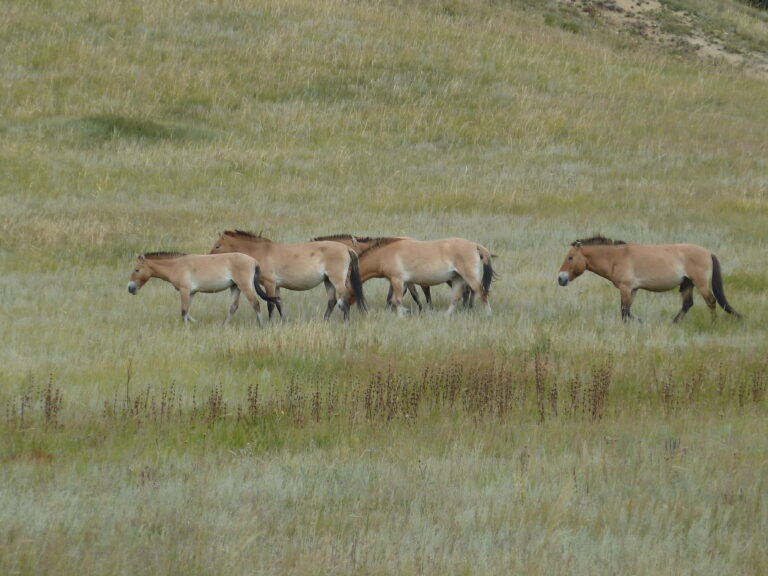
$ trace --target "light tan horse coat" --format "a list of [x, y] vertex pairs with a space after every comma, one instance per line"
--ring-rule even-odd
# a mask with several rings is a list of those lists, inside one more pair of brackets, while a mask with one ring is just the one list
[[[335, 234], [327, 236], [318, 237], [310, 239], [311, 242], [326, 241], [333, 241], [341, 243], [355, 251], [358, 255], [374, 245], [381, 242], [405, 239], [414, 239], [409, 237], [381, 237], [359, 236], [343, 233], [345, 234]], [[419, 296], [413, 284], [408, 284], [406, 288], [421, 312], [423, 308]], [[423, 292], [429, 309], [432, 307], [431, 294], [430, 286], [421, 286]], [[392, 290], [391, 284], [387, 298], [387, 306], [392, 307]]]
[[[298, 291], [310, 290], [321, 283], [325, 284], [328, 300], [325, 318], [329, 317], [336, 305], [343, 311], [345, 319], [349, 316], [348, 301], [353, 294], [360, 310], [365, 312], [365, 303], [358, 268], [358, 256], [354, 251], [337, 242], [330, 241], [293, 244], [274, 242], [260, 235], [240, 230], [230, 230], [222, 233], [211, 250], [211, 254], [219, 253], [240, 252], [256, 258], [261, 266], [261, 282], [268, 296], [277, 298], [276, 304], [279, 315], [283, 316], [280, 294], [281, 288]], [[271, 318], [272, 308], [271, 302], [268, 306]]]
[[451, 314], [462, 297], [466, 285], [478, 294], [488, 314], [492, 311], [487, 297], [494, 274], [491, 262], [491, 253], [481, 245], [462, 238], [449, 238], [427, 241], [395, 238], [382, 240], [360, 253], [360, 276], [363, 283], [372, 278], [385, 278], [390, 281], [393, 292], [392, 300], [393, 305], [400, 315], [408, 311], [402, 305], [403, 289], [409, 284], [417, 284], [423, 286], [432, 286], [452, 281], [452, 297], [447, 313]]
[[656, 292], [668, 291], [679, 287], [682, 298], [682, 308], [674, 319], [679, 322], [693, 305], [693, 290], [695, 286], [713, 313], [718, 302], [725, 311], [738, 317], [739, 315], [727, 302], [723, 289], [720, 265], [716, 256], [709, 250], [701, 246], [690, 244], [647, 245], [631, 244], [611, 240], [600, 236], [574, 242], [568, 252], [558, 275], [559, 285], [565, 286], [585, 271], [590, 271], [609, 280], [619, 289], [621, 300], [621, 314], [624, 321], [634, 317], [630, 310], [638, 289]]
[[173, 252], [153, 252], [138, 256], [128, 284], [128, 292], [134, 296], [151, 278], [159, 278], [172, 284], [180, 294], [182, 321], [187, 322], [196, 322], [189, 313], [192, 298], [197, 292], [210, 293], [219, 292], [229, 288], [231, 293], [231, 299], [228, 316], [225, 321], [226, 324], [238, 309], [240, 292], [243, 292], [255, 311], [260, 325], [261, 315], [257, 295], [268, 301], [271, 299], [264, 293], [259, 285], [259, 263], [253, 258], [243, 254], [200, 255]]

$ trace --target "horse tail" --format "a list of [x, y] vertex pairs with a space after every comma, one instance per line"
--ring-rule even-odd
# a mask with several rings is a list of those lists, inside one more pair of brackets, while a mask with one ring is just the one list
[[489, 293], [491, 284], [493, 280], [497, 275], [492, 266], [492, 255], [487, 249], [479, 245], [478, 244], [477, 249], [482, 262], [483, 271], [482, 275], [481, 284], [483, 291], [486, 295]]
[[364, 297], [363, 290], [363, 285], [361, 279], [359, 267], [359, 259], [357, 254], [353, 249], [348, 249], [351, 260], [350, 269], [350, 281], [358, 309], [362, 312], [367, 312], [367, 304]]
[[271, 303], [276, 304], [280, 303], [280, 298], [268, 296], [262, 288], [260, 284], [260, 268], [259, 264], [256, 264], [254, 270], [253, 285], [256, 292], [259, 297], [266, 301]]
[[712, 254], [712, 263], [713, 267], [712, 272], [712, 277], [711, 281], [713, 293], [717, 302], [726, 312], [734, 315], [739, 318], [742, 316], [732, 308], [725, 297], [720, 263], [715, 254]]

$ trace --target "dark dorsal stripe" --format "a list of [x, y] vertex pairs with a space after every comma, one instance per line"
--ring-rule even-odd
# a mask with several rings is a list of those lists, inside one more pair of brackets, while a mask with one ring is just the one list
[[383, 237], [381, 238], [372, 239], [372, 244], [359, 253], [359, 257], [369, 253], [377, 249], [399, 241], [403, 240], [403, 238], [395, 237]]

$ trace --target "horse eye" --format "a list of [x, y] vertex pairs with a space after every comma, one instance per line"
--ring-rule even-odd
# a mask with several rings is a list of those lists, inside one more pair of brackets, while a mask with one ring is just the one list
[[573, 260], [573, 256], [569, 256], [568, 260], [571, 261]]
[[136, 270], [135, 268], [135, 272], [138, 273], [141, 271], [137, 268]]

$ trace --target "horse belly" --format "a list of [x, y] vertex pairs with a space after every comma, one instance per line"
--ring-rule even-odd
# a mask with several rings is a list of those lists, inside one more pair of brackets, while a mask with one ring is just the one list
[[198, 292], [211, 293], [219, 292], [230, 288], [235, 284], [230, 274], [213, 278], [205, 278], [199, 279], [195, 282]]
[[320, 270], [306, 270], [299, 273], [292, 273], [283, 275], [276, 278], [276, 285], [289, 290], [302, 291], [312, 289], [322, 282], [325, 278], [325, 272]]
[[457, 276], [454, 267], [441, 267], [439, 268], [431, 267], [425, 268], [417, 268], [403, 269], [402, 277], [404, 282], [412, 283], [424, 286], [432, 286], [441, 284], [453, 279]]
[[683, 270], [668, 270], [670, 271], [650, 272], [638, 277], [638, 287], [649, 291], [662, 292], [674, 289], [681, 285], [685, 276]]

